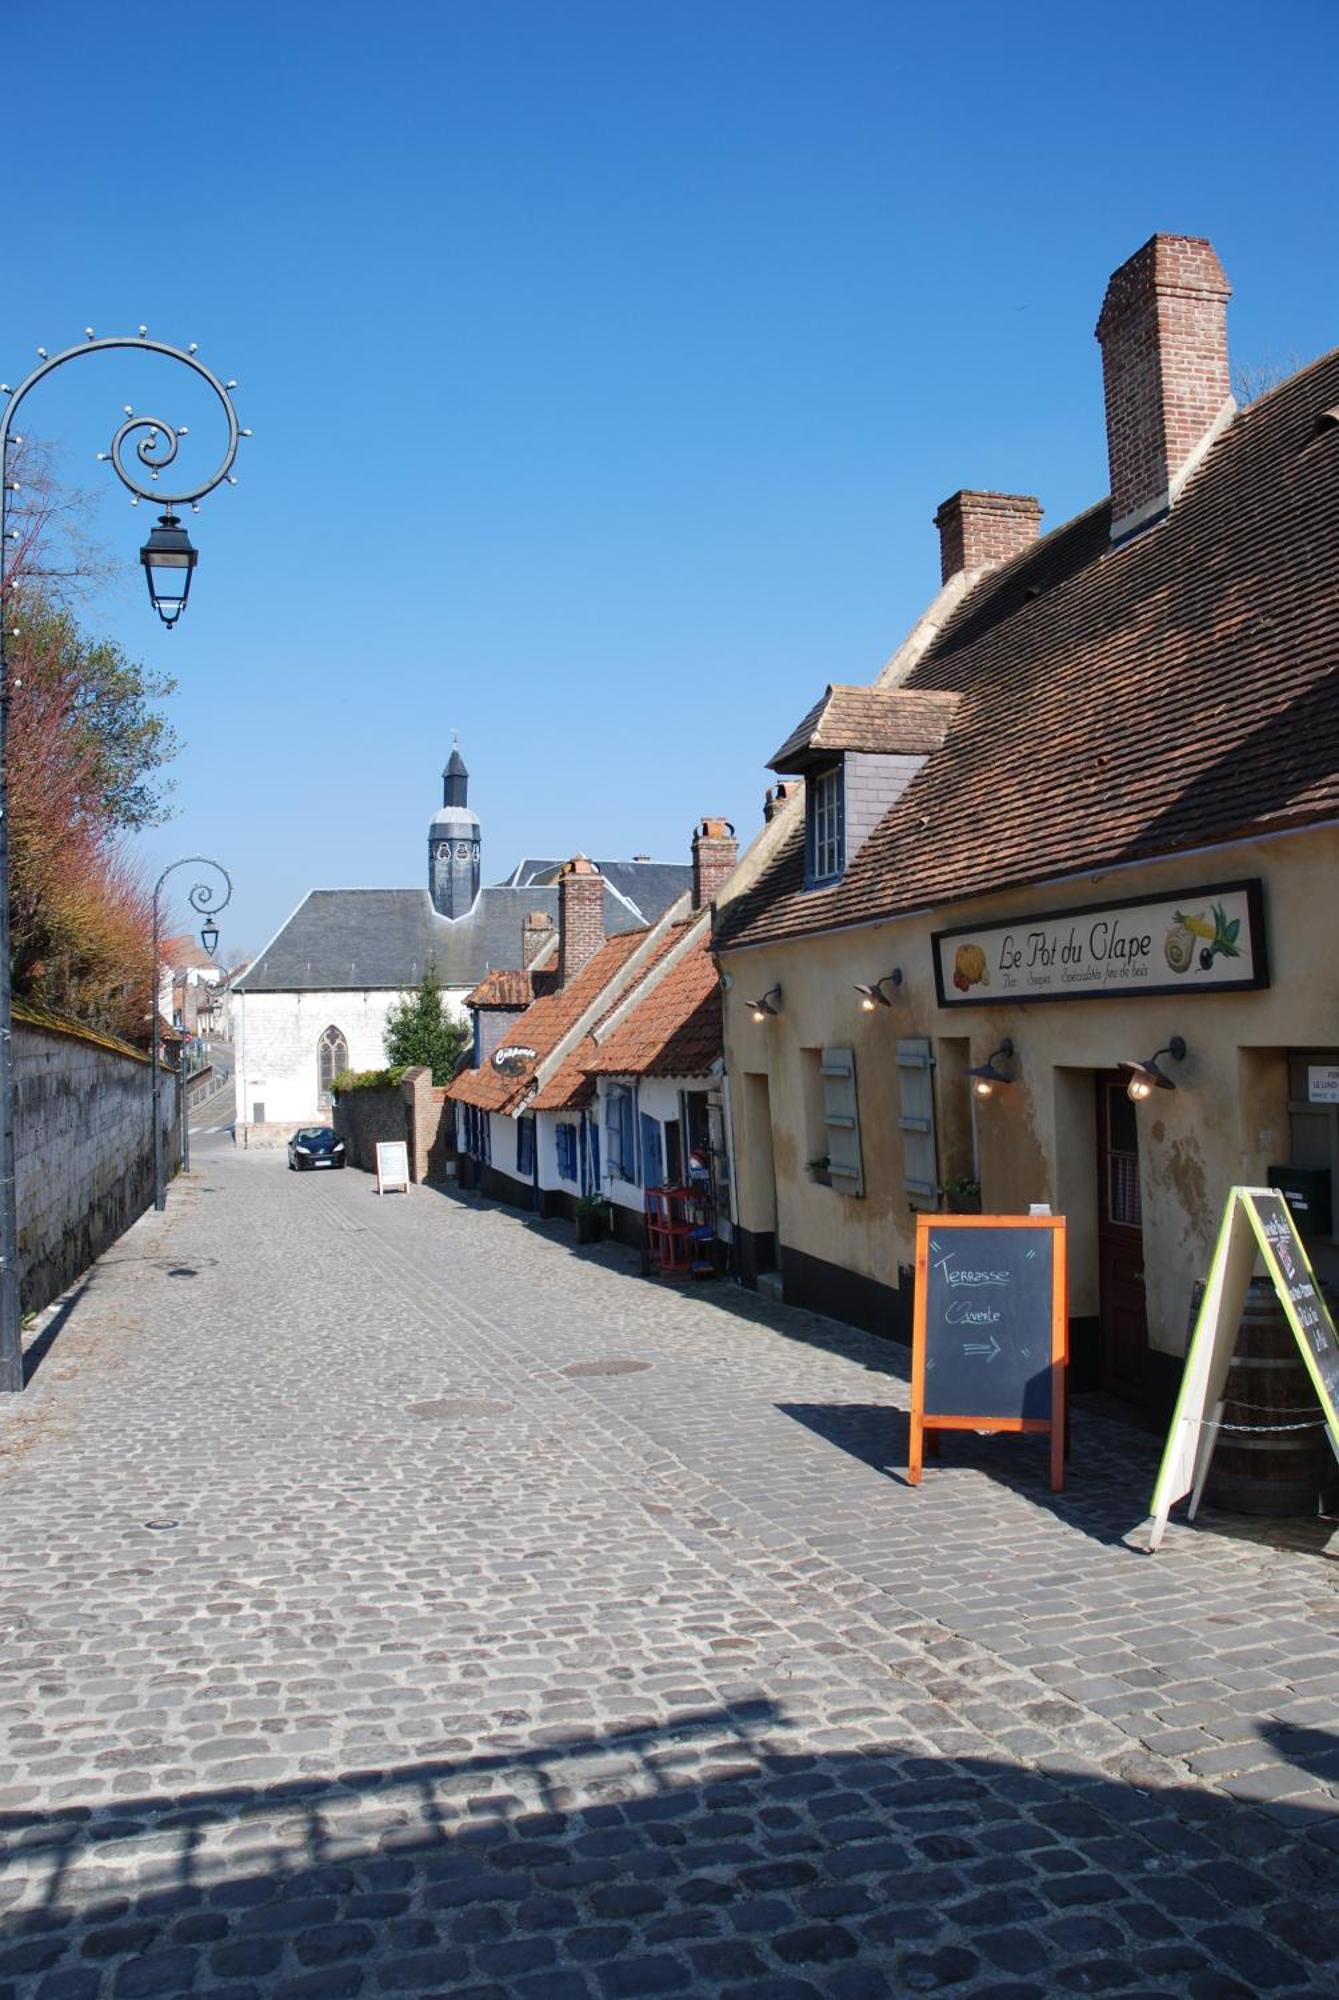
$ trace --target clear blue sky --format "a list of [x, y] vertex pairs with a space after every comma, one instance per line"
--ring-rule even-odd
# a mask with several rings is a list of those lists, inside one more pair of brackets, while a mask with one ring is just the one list
[[15, 381], [36, 347], [147, 324], [238, 378], [241, 420], [255, 428], [236, 488], [213, 495], [191, 527], [202, 555], [190, 608], [171, 635], [150, 614], [135, 554], [149, 524], [93, 462], [126, 401], [190, 425], [203, 458], [208, 416], [180, 369], [89, 360], [30, 403], [25, 428], [69, 446], [68, 471], [109, 494], [100, 525], [125, 570], [87, 615], [143, 660], [179, 674], [177, 818], [142, 843], [147, 865], [201, 849], [228, 862], [238, 882], [223, 949], [257, 948], [310, 885], [417, 885], [452, 727], [459, 729], [493, 880], [523, 852], [685, 855], [696, 814], [726, 812], [747, 836], [758, 824], [767, 757], [828, 681], [869, 679], [938, 584], [934, 508], [961, 484], [1036, 492], [1052, 527], [1106, 490], [1096, 319], [1107, 274], [1157, 228], [1210, 235], [1234, 284], [1233, 359], [1287, 368], [1339, 343], [1334, 104], [1339, 12], [1332, 0], [1196, 0], [1100, 7], [998, 0], [913, 7], [882, 0], [321, 0], [236, 0], [221, 9], [82, 0], [5, 11], [5, 244], [0, 373]]

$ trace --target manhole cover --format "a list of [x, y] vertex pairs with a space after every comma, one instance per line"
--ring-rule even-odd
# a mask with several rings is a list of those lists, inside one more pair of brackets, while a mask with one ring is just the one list
[[565, 1376], [572, 1378], [619, 1376], [646, 1371], [653, 1365], [644, 1361], [618, 1357], [608, 1357], [603, 1359], [577, 1362], [568, 1365], [559, 1371]]
[[501, 1415], [512, 1409], [511, 1402], [468, 1398], [443, 1398], [407, 1405], [408, 1414], [418, 1419], [435, 1420], [459, 1417]]

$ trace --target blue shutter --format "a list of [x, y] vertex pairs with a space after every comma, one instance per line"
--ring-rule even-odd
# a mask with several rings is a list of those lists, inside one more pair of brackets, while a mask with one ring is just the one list
[[620, 1149], [620, 1174], [623, 1179], [635, 1185], [640, 1184], [637, 1169], [635, 1118], [635, 1108], [631, 1091], [624, 1089], [620, 1093], [619, 1105], [620, 1125], [619, 1137]]
[[658, 1120], [646, 1113], [640, 1115], [641, 1155], [643, 1170], [643, 1185], [648, 1188], [662, 1185], [664, 1180], [663, 1144], [661, 1127]]

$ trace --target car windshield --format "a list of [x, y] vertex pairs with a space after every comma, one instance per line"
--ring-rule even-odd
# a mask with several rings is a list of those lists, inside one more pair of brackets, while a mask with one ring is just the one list
[[295, 1135], [295, 1141], [303, 1143], [323, 1143], [335, 1141], [336, 1136], [332, 1128], [302, 1128]]

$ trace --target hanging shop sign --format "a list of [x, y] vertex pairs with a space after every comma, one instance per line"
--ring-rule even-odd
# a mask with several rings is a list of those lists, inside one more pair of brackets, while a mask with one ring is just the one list
[[1188, 1492], [1191, 1496], [1190, 1518], [1195, 1518], [1223, 1416], [1226, 1385], [1257, 1254], [1261, 1257], [1311, 1378], [1329, 1441], [1339, 1456], [1339, 1337], [1297, 1230], [1285, 1194], [1282, 1190], [1241, 1187], [1231, 1189], [1185, 1363], [1180, 1389], [1152, 1501], [1149, 1546], [1155, 1550], [1161, 1542], [1171, 1507]]
[[1256, 879], [1189, 889], [1155, 900], [1134, 898], [934, 933], [932, 941], [938, 1001], [943, 1007], [1101, 997], [1132, 997], [1255, 989], [1268, 985], [1261, 882]]
[[926, 1432], [934, 1451], [940, 1430], [1049, 1433], [1051, 1486], [1063, 1487], [1065, 1384], [1067, 1337], [1065, 1218], [1056, 1216], [969, 1216], [921, 1213], [917, 1218], [908, 1483], [920, 1484]]
[[517, 1076], [525, 1072], [536, 1058], [536, 1049], [525, 1045], [506, 1045], [496, 1050], [491, 1059], [495, 1069], [509, 1076]]

